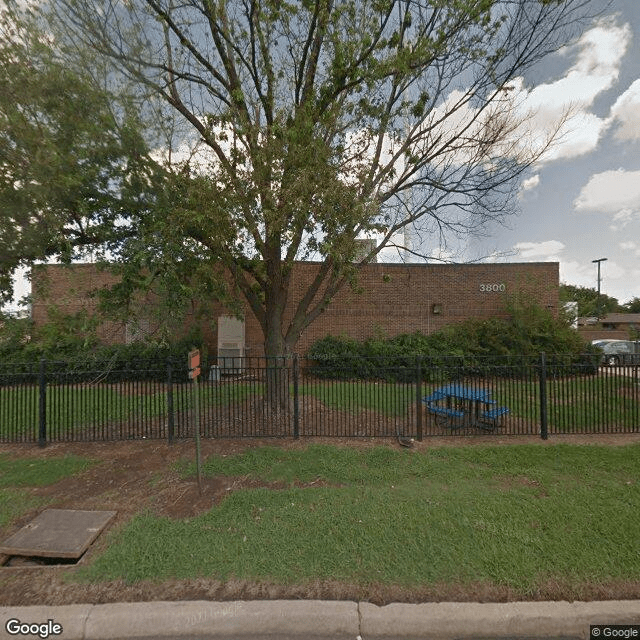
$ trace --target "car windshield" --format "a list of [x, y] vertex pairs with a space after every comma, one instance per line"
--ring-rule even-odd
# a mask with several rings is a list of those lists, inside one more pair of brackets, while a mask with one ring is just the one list
[[592, 344], [597, 347], [603, 349], [607, 346], [613, 344], [614, 344], [619, 341], [607, 340], [602, 340], [598, 341], [593, 341]]
[[605, 344], [603, 348], [606, 353], [633, 353], [633, 343], [626, 341], [619, 341]]

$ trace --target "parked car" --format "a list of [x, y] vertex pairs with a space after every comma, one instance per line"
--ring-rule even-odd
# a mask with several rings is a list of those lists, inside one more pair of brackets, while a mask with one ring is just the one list
[[640, 365], [640, 342], [636, 341], [616, 340], [595, 340], [591, 343], [603, 350], [603, 363], [608, 366], [631, 365]]

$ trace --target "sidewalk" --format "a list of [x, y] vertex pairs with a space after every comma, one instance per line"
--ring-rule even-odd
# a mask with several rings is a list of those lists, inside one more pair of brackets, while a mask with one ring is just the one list
[[[189, 602], [160, 602], [62, 606], [0, 607], [0, 639], [57, 638], [64, 640], [186, 639], [265, 640], [370, 640], [379, 639], [390, 640], [520, 638], [589, 639], [589, 624], [640, 624], [640, 601], [575, 602], [461, 603], [392, 604], [381, 607], [365, 602], [299, 601], [277, 601]], [[31, 629], [23, 627], [29, 634], [18, 633], [21, 625], [39, 625]], [[20, 620], [8, 627], [8, 620]], [[56, 626], [62, 626], [62, 634]]]

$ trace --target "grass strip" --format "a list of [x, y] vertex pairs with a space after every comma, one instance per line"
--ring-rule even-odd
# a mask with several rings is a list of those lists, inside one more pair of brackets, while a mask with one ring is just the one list
[[17, 458], [6, 455], [0, 455], [0, 526], [5, 526], [25, 512], [34, 507], [44, 504], [48, 501], [32, 495], [27, 488], [44, 486], [52, 484], [62, 479], [84, 471], [93, 463], [91, 460], [71, 455], [58, 458]]
[[52, 484], [64, 478], [83, 471], [91, 465], [92, 461], [88, 459], [72, 455], [56, 458], [15, 458], [6, 455], [0, 455], [0, 487], [34, 487]]
[[30, 509], [45, 503], [47, 501], [32, 495], [26, 490], [2, 488], [0, 491], [0, 528], [9, 524], [15, 519]]
[[[554, 579], [567, 583], [640, 578], [640, 555], [636, 544], [640, 498], [640, 446], [614, 447], [557, 445], [533, 446], [444, 448], [412, 453], [381, 447], [364, 450], [314, 445], [303, 450], [285, 451], [270, 447], [254, 449], [238, 456], [209, 458], [204, 467], [206, 475], [246, 476], [266, 481], [278, 480], [290, 483], [283, 491], [264, 488], [232, 492], [220, 505], [196, 518], [179, 521], [142, 514], [112, 537], [109, 549], [90, 566], [80, 570], [72, 579], [94, 581], [123, 579], [128, 582], [208, 576], [221, 580], [236, 578], [292, 584], [328, 579], [364, 584], [372, 582], [412, 586], [443, 582], [483, 581], [530, 591], [543, 580]], [[337, 486], [302, 487], [293, 485], [319, 479]]]

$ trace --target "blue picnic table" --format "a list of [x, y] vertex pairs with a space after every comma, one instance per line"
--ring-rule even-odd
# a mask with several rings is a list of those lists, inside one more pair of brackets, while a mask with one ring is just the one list
[[500, 418], [509, 413], [509, 409], [505, 407], [498, 407], [496, 401], [491, 398], [490, 391], [484, 388], [456, 383], [438, 388], [430, 395], [423, 398], [423, 402], [427, 405], [428, 410], [434, 415], [436, 424], [452, 429], [457, 429], [465, 427], [476, 427], [489, 430], [497, 428]]

